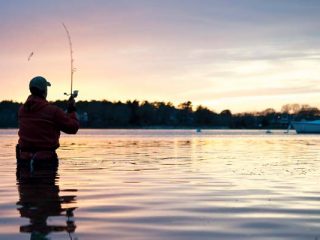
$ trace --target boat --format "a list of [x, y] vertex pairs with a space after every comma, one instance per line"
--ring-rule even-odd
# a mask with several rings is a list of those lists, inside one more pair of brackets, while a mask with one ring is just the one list
[[298, 121], [292, 121], [291, 124], [298, 134], [320, 134], [320, 120], [315, 120], [313, 121], [302, 121], [296, 122]]

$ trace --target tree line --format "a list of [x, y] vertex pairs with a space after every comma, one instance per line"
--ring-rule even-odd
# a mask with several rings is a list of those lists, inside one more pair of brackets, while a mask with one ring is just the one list
[[[193, 107], [192, 103], [188, 101], [175, 106], [169, 102], [152, 102], [144, 101], [140, 102], [136, 100], [124, 102], [112, 102], [105, 100], [101, 101], [81, 101], [77, 102], [77, 110], [82, 128], [221, 128], [244, 129], [280, 129], [287, 128], [291, 121], [296, 120], [312, 120], [319, 119], [320, 115], [320, 109], [308, 105], [290, 104], [284, 105], [279, 112], [271, 108], [258, 112], [240, 113], [234, 114], [228, 109], [222, 111], [218, 113], [209, 109], [204, 106]], [[0, 128], [14, 128], [18, 127], [18, 110], [22, 104], [11, 101], [2, 101], [0, 104]], [[60, 101], [51, 102], [64, 110], [66, 106], [66, 101]]]

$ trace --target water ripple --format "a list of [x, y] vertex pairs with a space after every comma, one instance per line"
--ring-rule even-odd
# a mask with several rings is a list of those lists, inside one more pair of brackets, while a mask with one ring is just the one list
[[76, 136], [61, 135], [61, 147], [58, 151], [60, 162], [57, 172], [34, 175], [22, 172], [16, 176], [16, 167], [14, 157], [14, 147], [17, 139], [15, 130], [0, 130], [0, 173], [2, 177], [0, 184], [0, 239], [17, 239], [35, 237], [39, 234], [50, 239], [101, 239], [159, 240], [168, 239], [182, 240], [207, 239], [227, 240], [232, 239], [320, 239], [320, 197], [319, 184], [320, 166], [319, 135], [307, 135], [285, 134], [281, 131], [267, 135], [264, 131], [220, 130], [204, 130], [200, 135], [193, 130], [83, 130]]

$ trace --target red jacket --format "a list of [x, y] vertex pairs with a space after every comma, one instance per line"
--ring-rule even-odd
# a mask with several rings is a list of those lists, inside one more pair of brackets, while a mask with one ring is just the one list
[[33, 151], [46, 150], [56, 150], [59, 146], [60, 131], [70, 134], [76, 134], [79, 128], [79, 122], [75, 112], [71, 113], [66, 113], [56, 106], [49, 104], [46, 99], [31, 95], [19, 110], [18, 119], [19, 117], [19, 145], [20, 149]]

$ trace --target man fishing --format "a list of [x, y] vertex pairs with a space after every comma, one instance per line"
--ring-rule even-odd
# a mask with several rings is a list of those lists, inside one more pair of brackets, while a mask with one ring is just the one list
[[52, 86], [44, 77], [38, 76], [30, 80], [29, 89], [31, 94], [23, 105], [19, 110], [18, 116], [19, 122], [19, 139], [17, 147], [17, 161], [18, 165], [23, 165], [32, 167], [34, 166], [51, 165], [55, 166], [58, 164], [58, 160], [56, 150], [59, 146], [60, 131], [69, 134], [76, 134], [79, 128], [79, 122], [77, 118], [74, 98], [71, 94], [67, 104], [67, 113], [66, 113], [58, 107], [51, 104], [46, 100], [48, 86]]

